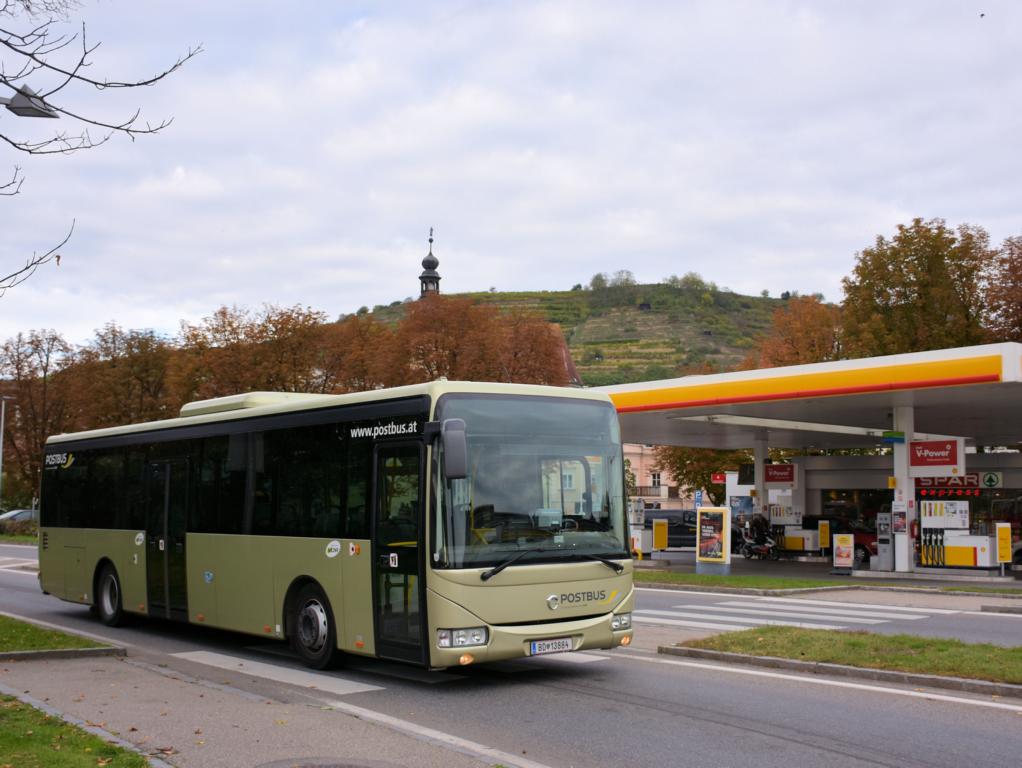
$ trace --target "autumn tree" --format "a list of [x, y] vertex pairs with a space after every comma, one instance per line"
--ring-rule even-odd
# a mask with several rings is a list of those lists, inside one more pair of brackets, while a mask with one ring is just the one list
[[991, 266], [987, 291], [988, 325], [993, 341], [1022, 341], [1022, 236], [1015, 236], [1004, 241]]
[[766, 368], [837, 360], [842, 357], [841, 329], [841, 313], [837, 306], [823, 303], [817, 296], [793, 296], [773, 312], [770, 331], [760, 341], [758, 347], [742, 367], [747, 368]]
[[407, 384], [433, 380], [440, 377], [452, 379], [492, 378], [491, 357], [488, 353], [497, 345], [493, 311], [467, 298], [431, 295], [407, 305], [406, 313], [397, 328], [391, 353], [387, 384]]
[[976, 344], [984, 341], [982, 277], [992, 258], [987, 233], [981, 228], [963, 224], [953, 231], [942, 219], [925, 220], [916, 217], [909, 226], [899, 225], [892, 240], [879, 235], [873, 246], [859, 253], [852, 275], [843, 279], [843, 343], [846, 354], [859, 357], [885, 355]]
[[4, 433], [5, 469], [10, 476], [12, 467], [19, 476], [20, 484], [29, 496], [21, 502], [27, 502], [36, 488], [46, 439], [50, 435], [71, 430], [73, 415], [70, 397], [72, 382], [64, 373], [73, 360], [72, 347], [53, 330], [34, 330], [7, 340], [0, 349], [0, 377], [3, 383], [2, 393], [12, 398], [7, 411]]
[[182, 323], [179, 355], [175, 355], [174, 387], [180, 402], [262, 390], [273, 390], [297, 392], [324, 392], [332, 388], [323, 345], [325, 313], [298, 306], [283, 309], [268, 304], [257, 314], [237, 307], [222, 307], [197, 325]]
[[176, 403], [169, 402], [168, 371], [174, 350], [171, 343], [151, 330], [124, 330], [113, 322], [97, 331], [94, 339], [78, 351], [75, 364], [65, 372], [72, 381], [77, 408], [83, 428], [113, 426], [176, 416]]
[[520, 309], [513, 309], [505, 316], [500, 324], [501, 342], [497, 348], [498, 381], [563, 386], [568, 384], [568, 364], [570, 353], [559, 328], [541, 318]]
[[467, 297], [429, 296], [408, 305], [406, 316], [398, 325], [391, 351], [390, 384], [431, 381], [441, 376], [453, 379], [563, 385], [567, 383], [567, 367], [564, 360], [563, 341], [558, 330], [541, 319], [519, 310], [503, 314], [498, 307], [477, 303]]
[[361, 312], [324, 328], [324, 366], [330, 377], [331, 390], [338, 392], [352, 392], [367, 391], [383, 386], [391, 379], [390, 367], [393, 362], [387, 353], [394, 347], [394, 333], [391, 328], [366, 313]]

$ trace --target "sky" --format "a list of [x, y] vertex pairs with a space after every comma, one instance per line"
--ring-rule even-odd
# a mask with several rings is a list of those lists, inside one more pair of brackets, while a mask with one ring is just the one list
[[[429, 229], [434, 226], [442, 292], [568, 289], [600, 272], [631, 271], [640, 283], [691, 272], [740, 294], [820, 293], [835, 302], [859, 252], [917, 216], [983, 226], [995, 243], [1022, 232], [1022, 69], [1018, 62], [1022, 5], [1012, 0], [867, 2], [716, 0], [709, 2], [263, 2], [259, 0], [85, 0], [66, 29], [101, 43], [88, 74], [122, 80], [148, 77], [200, 43], [204, 52], [153, 88], [131, 91], [65, 89], [60, 105], [103, 119], [122, 119], [141, 106], [144, 120], [174, 122], [157, 136], [115, 137], [98, 149], [69, 156], [30, 157], [0, 146], [2, 174], [20, 165], [25, 181], [18, 196], [0, 198], [0, 265], [14, 271], [31, 252], [48, 250], [75, 224], [61, 258], [0, 298], [0, 341], [31, 329], [50, 328], [81, 344], [108, 322], [174, 336], [182, 321], [196, 323], [220, 307], [307, 306], [333, 317], [415, 296]], [[35, 139], [53, 133], [57, 121], [22, 118], [0, 109], [0, 135]], [[19, 21], [0, 18], [0, 27], [23, 28]]]

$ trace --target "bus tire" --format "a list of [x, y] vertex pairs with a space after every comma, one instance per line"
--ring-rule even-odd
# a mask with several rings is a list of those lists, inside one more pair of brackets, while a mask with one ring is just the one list
[[100, 571], [96, 581], [95, 598], [95, 607], [98, 617], [105, 625], [113, 627], [122, 625], [124, 618], [121, 585], [115, 568], [110, 563], [106, 563]]
[[301, 588], [293, 604], [292, 613], [288, 624], [291, 628], [290, 642], [292, 647], [306, 665], [314, 669], [325, 669], [331, 666], [336, 655], [336, 627], [329, 601], [317, 583], [308, 583]]

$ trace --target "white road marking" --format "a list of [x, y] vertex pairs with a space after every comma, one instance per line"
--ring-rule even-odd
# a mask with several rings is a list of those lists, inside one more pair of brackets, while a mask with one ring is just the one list
[[7, 573], [30, 576], [38, 578], [38, 573], [35, 571], [29, 571], [20, 569], [8, 568], [4, 568], [0, 567], [0, 572]]
[[802, 604], [849, 608], [858, 608], [903, 612], [911, 612], [929, 614], [954, 614], [962, 612], [954, 609], [924, 608], [882, 604], [808, 599], [796, 598], [772, 597], [763, 596], [765, 597], [753, 598], [759, 601], [792, 604]]
[[12, 569], [23, 568], [36, 565], [36, 561], [17, 558], [0, 557], [0, 569]]
[[724, 606], [737, 606], [754, 607], [759, 609], [778, 610], [784, 611], [791, 610], [807, 613], [819, 613], [824, 614], [888, 620], [916, 620], [929, 618], [928, 614], [914, 613], [898, 613], [885, 611], [865, 610], [859, 610], [852, 608], [823, 607], [812, 604], [804, 605], [789, 604], [787, 603], [774, 606], [758, 601], [747, 600], [749, 601], [726, 601], [720, 604]]
[[980, 616], [985, 618], [996, 617], [1002, 617], [1018, 619], [1022, 618], [1022, 614], [1014, 613], [1006, 613], [991, 611], [961, 611], [961, 615]]
[[171, 654], [177, 658], [227, 670], [240, 674], [313, 689], [340, 696], [382, 689], [378, 686], [359, 683], [336, 676], [269, 664], [244, 658], [206, 651], [198, 651]]
[[[747, 625], [740, 628], [749, 628], [749, 626], [788, 626], [804, 628], [827, 629], [844, 629], [844, 625], [837, 625], [822, 623], [810, 623], [777, 619], [764, 619], [730, 615], [720, 617], [734, 623]], [[633, 612], [633, 618], [637, 616], [642, 619], [648, 616], [661, 616], [669, 618], [704, 620], [717, 618], [702, 613], [675, 611], [668, 611], [643, 609]]]
[[633, 613], [633, 622], [640, 624], [651, 624], [682, 627], [698, 629], [705, 629], [723, 631], [736, 631], [749, 629], [749, 626], [739, 625], [733, 625], [722, 623], [714, 623], [673, 619], [639, 616]]
[[1022, 714], [1022, 705], [1011, 704], [912, 690], [908, 690], [868, 684], [848, 682], [795, 674], [787, 674], [755, 669], [742, 668], [738, 665], [732, 666], [711, 664], [700, 662], [648, 657], [635, 655], [618, 655], [613, 657], [649, 663], [654, 663], [751, 676], [795, 681], [799, 683], [884, 693], [928, 700], [1005, 710]]
[[570, 652], [566, 653], [559, 653], [529, 657], [530, 660], [541, 661], [555, 661], [582, 664], [597, 662], [606, 661], [608, 657], [598, 655], [584, 652]]
[[677, 596], [694, 595], [714, 596], [721, 597], [734, 598], [740, 593], [730, 592], [725, 592], [701, 591], [685, 589], [686, 590], [680, 590], [657, 588], [649, 588], [636, 586], [633, 591], [654, 593], [666, 596], [675, 595], [675, 600], [680, 598]]
[[[764, 608], [727, 607], [718, 605], [712, 606], [693, 604], [675, 606], [675, 608], [727, 613], [748, 614], [782, 618], [823, 619], [840, 620], [847, 623], [873, 625], [886, 623], [886, 619], [864, 618], [848, 616], [843, 612], [832, 610], [821, 613], [822, 609], [818, 609], [814, 612]], [[922, 616], [912, 616], [913, 619], [926, 618]]]
[[467, 754], [483, 758], [487, 763], [504, 765], [516, 768], [551, 768], [550, 766], [509, 753], [441, 731], [419, 725], [415, 723], [341, 701], [327, 703], [335, 709], [367, 721], [374, 722], [404, 733], [444, 746], [450, 747]]

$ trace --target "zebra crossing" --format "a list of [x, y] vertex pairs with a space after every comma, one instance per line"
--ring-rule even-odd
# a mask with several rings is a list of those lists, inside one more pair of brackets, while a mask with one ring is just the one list
[[780, 597], [742, 597], [735, 599], [718, 600], [712, 603], [690, 601], [682, 602], [665, 609], [636, 609], [633, 613], [633, 623], [702, 630], [735, 631], [761, 626], [783, 626], [827, 630], [866, 628], [894, 621], [917, 621], [936, 615], [962, 613], [951, 609], [925, 608]]
[[37, 561], [34, 559], [29, 559], [4, 556], [0, 556], [0, 570], [6, 571], [25, 572], [31, 570], [33, 573], [37, 567]]

